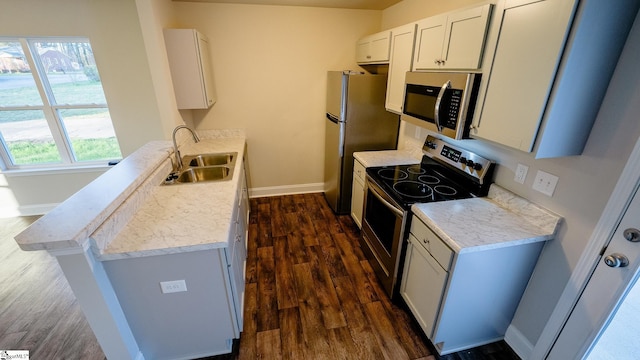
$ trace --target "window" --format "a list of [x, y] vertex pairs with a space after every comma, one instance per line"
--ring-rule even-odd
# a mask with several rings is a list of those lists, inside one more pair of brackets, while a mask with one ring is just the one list
[[122, 157], [113, 126], [89, 41], [83, 38], [16, 38], [12, 39], [0, 38], [0, 159], [4, 170], [48, 168], [103, 164]]

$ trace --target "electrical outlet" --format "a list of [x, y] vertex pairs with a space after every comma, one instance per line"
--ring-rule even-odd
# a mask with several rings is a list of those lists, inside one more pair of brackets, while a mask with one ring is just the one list
[[421, 131], [420, 127], [416, 126], [415, 128], [414, 137], [419, 140], [421, 139]]
[[524, 184], [527, 174], [528, 170], [528, 166], [526, 166], [522, 164], [518, 164], [515, 172], [514, 181], [521, 184]]
[[533, 189], [542, 193], [549, 196], [552, 196], [558, 181], [558, 177], [540, 170], [539, 170], [536, 175], [533, 186], [532, 185]]
[[186, 283], [185, 280], [176, 280], [174, 281], [168, 281], [160, 282], [162, 293], [166, 293], [185, 292], [187, 291]]

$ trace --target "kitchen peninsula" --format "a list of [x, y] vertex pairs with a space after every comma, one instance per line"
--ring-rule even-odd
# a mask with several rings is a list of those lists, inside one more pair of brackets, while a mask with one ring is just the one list
[[245, 136], [241, 130], [200, 130], [201, 141], [195, 144], [185, 132], [178, 133], [178, 142], [181, 155], [213, 153], [237, 153], [230, 179], [189, 184], [163, 185], [164, 178], [173, 170], [173, 147], [170, 141], [155, 141], [145, 145], [44, 216], [15, 238], [22, 250], [46, 250], [56, 257], [107, 358], [130, 359], [194, 358], [230, 352], [232, 340], [242, 332], [242, 315], [248, 200], [243, 160], [245, 156]]

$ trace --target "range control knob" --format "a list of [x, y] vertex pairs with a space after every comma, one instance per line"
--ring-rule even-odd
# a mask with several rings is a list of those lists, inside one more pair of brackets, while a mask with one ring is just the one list
[[472, 169], [475, 165], [475, 163], [471, 160], [467, 160], [466, 162], [467, 166], [471, 167]]
[[468, 164], [467, 163], [467, 161], [466, 157], [460, 157], [459, 160], [460, 163], [464, 165]]
[[430, 148], [435, 150], [437, 148], [437, 144], [434, 142], [430, 141], [426, 141], [425, 144], [426, 147]]
[[475, 163], [473, 166], [474, 170], [478, 171], [482, 169], [482, 167], [483, 169], [482, 164], [478, 163]]

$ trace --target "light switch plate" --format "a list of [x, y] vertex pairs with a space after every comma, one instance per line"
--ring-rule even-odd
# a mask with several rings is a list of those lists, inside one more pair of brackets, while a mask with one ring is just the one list
[[166, 293], [185, 292], [187, 291], [187, 289], [185, 280], [176, 280], [174, 281], [166, 281], [160, 282], [162, 293]]
[[515, 172], [514, 181], [521, 184], [524, 184], [527, 174], [528, 170], [528, 166], [522, 164], [518, 164]]
[[542, 193], [549, 196], [552, 196], [555, 189], [558, 181], [558, 177], [543, 171], [539, 170], [536, 175], [533, 185], [533, 189]]

